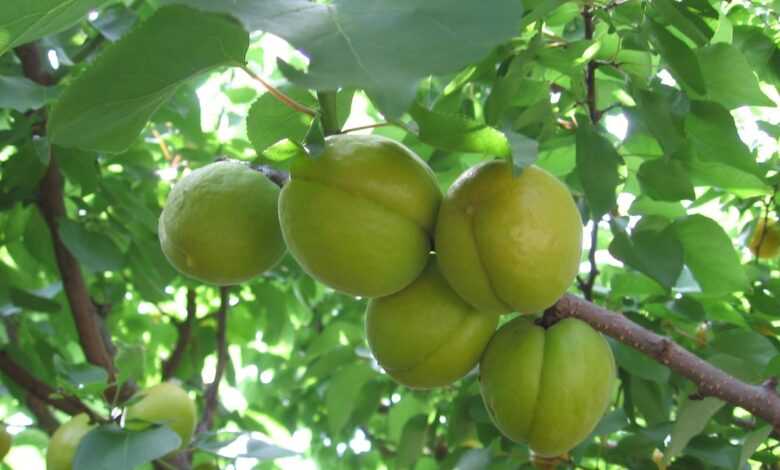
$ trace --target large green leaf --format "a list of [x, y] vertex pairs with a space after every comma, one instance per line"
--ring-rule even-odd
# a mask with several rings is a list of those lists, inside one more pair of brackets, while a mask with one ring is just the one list
[[694, 215], [678, 221], [674, 225], [679, 239], [683, 245], [685, 263], [689, 267], [695, 278], [705, 293], [715, 295], [725, 295], [733, 292], [744, 291], [748, 286], [748, 280], [731, 240], [718, 223], [702, 215]]
[[192, 77], [220, 65], [238, 65], [243, 63], [248, 45], [248, 35], [238, 24], [226, 17], [201, 12], [182, 6], [160, 8], [154, 15], [99, 56], [95, 63], [70, 85], [52, 111], [48, 126], [49, 134], [53, 143], [68, 147], [77, 147], [89, 150], [118, 153], [126, 149], [137, 137], [155, 110], [175, 93], [177, 86]]
[[0, 108], [10, 108], [22, 112], [41, 108], [51, 100], [57, 94], [58, 88], [44, 87], [26, 78], [9, 76], [0, 76]]
[[121, 429], [114, 425], [106, 425], [94, 429], [85, 435], [79, 444], [73, 462], [73, 468], [80, 468], [94, 470], [133, 470], [143, 464], [150, 462], [167, 454], [179, 447], [181, 441], [180, 437], [167, 426], [158, 426], [142, 431], [129, 431]]
[[66, 219], [60, 219], [58, 230], [63, 242], [78, 260], [86, 267], [94, 272], [111, 271], [116, 271], [122, 268], [124, 261], [124, 255], [109, 237], [102, 233], [87, 230], [83, 225]]
[[684, 199], [691, 200], [695, 199], [694, 189], [686, 169], [682, 163], [676, 160], [663, 158], [647, 161], [641, 165], [638, 171], [637, 176], [644, 193], [654, 199], [661, 201], [678, 201]]
[[614, 237], [609, 246], [610, 253], [627, 265], [649, 276], [668, 289], [674, 286], [681, 273], [683, 265], [683, 249], [672, 228], [668, 227], [659, 230], [654, 228], [636, 228], [629, 237], [617, 223], [613, 222], [611, 225]]
[[109, 0], [4, 0], [0, 7], [0, 55], [17, 46], [63, 30], [83, 19], [90, 10], [95, 9], [109, 2]]
[[335, 374], [329, 383], [325, 398], [325, 405], [329, 427], [331, 435], [338, 435], [349, 420], [354, 410], [363, 385], [375, 376], [375, 372], [367, 365], [363, 363], [357, 363], [345, 367]]
[[701, 400], [687, 400], [679, 406], [677, 418], [670, 437], [670, 441], [664, 455], [664, 461], [668, 463], [675, 457], [679, 455], [687, 445], [690, 440], [701, 432], [714, 414], [726, 404], [715, 398], [708, 397]]
[[228, 2], [214, 2], [210, 0], [169, 0], [213, 11], [228, 12], [240, 19], [250, 31], [261, 30], [279, 35], [310, 58], [307, 73], [298, 72], [291, 67], [282, 67], [283, 72], [300, 85], [321, 90], [332, 90], [344, 87], [364, 88], [379, 103], [382, 110], [390, 119], [400, 116], [412, 102], [417, 82], [427, 75], [452, 73], [484, 57], [496, 46], [508, 40], [519, 32], [523, 8], [520, 0], [494, 0], [487, 9], [482, 3], [453, 0], [379, 0], [367, 3], [363, 0], [336, 0], [326, 4], [300, 0], [239, 0]]
[[616, 203], [616, 188], [620, 181], [618, 170], [621, 159], [619, 155], [608, 139], [585, 121], [577, 130], [576, 137], [576, 153], [577, 171], [586, 196], [592, 217], [598, 219], [613, 208]]
[[[247, 134], [255, 149], [259, 153], [279, 141], [286, 138], [294, 142], [301, 142], [311, 125], [312, 117], [294, 110], [283, 104], [270, 93], [265, 93], [253, 103], [246, 120]], [[287, 95], [301, 103], [312, 106], [316, 103], [312, 95], [307, 92], [297, 89], [284, 90]]]
[[734, 120], [727, 109], [716, 103], [705, 101], [691, 101], [690, 112], [685, 119], [685, 129], [692, 148], [699, 160], [725, 164], [745, 172], [757, 174], [758, 169], [753, 156], [748, 148], [738, 135]]
[[672, 74], [676, 80], [688, 86], [696, 92], [703, 95], [706, 91], [706, 87], [702, 72], [693, 50], [681, 40], [668, 31], [661, 25], [648, 18], [647, 24], [651, 34], [654, 45], [668, 65]]
[[775, 105], [762, 91], [749, 63], [738, 49], [728, 44], [718, 43], [697, 50], [697, 54], [706, 85], [708, 98], [730, 109], [745, 106], [767, 106], [771, 107]]

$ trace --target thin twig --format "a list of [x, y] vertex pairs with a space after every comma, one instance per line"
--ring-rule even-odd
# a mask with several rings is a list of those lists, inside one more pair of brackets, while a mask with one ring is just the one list
[[164, 361], [162, 369], [162, 376], [164, 382], [173, 376], [180, 363], [189, 344], [192, 332], [192, 328], [196, 318], [196, 312], [197, 308], [196, 299], [196, 293], [194, 288], [188, 288], [186, 304], [187, 315], [185, 321], [177, 324], [178, 336], [176, 344], [170, 356]]
[[153, 128], [151, 130], [152, 135], [155, 137], [166, 161], [171, 162], [175, 159], [170, 151], [168, 146], [160, 132]]
[[591, 238], [588, 256], [589, 262], [589, 270], [587, 279], [583, 280], [579, 275], [577, 278], [578, 285], [582, 292], [584, 297], [589, 301], [593, 301], [593, 291], [598, 274], [600, 273], [596, 262], [596, 252], [598, 248], [598, 236], [600, 220], [593, 219], [592, 222]]
[[198, 433], [208, 432], [212, 428], [214, 417], [218, 403], [218, 398], [219, 386], [228, 362], [228, 354], [226, 334], [227, 324], [227, 312], [229, 305], [229, 287], [220, 287], [220, 307], [217, 313], [217, 362], [215, 374], [213, 381], [207, 387], [204, 402], [205, 402], [203, 415], [198, 425], [197, 430]]
[[317, 115], [316, 111], [296, 101], [280, 91], [265, 80], [245, 65], [241, 65], [241, 69], [251, 77], [263, 85], [269, 93], [281, 102], [294, 110], [308, 115], [313, 117]]
[[381, 122], [379, 123], [369, 124], [341, 130], [340, 133], [343, 134], [368, 129], [383, 127], [394, 125], [397, 125], [392, 122]]

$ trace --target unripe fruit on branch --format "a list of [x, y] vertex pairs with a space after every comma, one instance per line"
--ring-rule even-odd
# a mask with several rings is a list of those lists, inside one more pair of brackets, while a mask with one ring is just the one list
[[780, 228], [775, 220], [771, 219], [767, 220], [763, 216], [758, 222], [751, 236], [748, 246], [753, 255], [763, 259], [770, 259], [776, 257], [780, 251]]
[[222, 161], [197, 169], [180, 180], [171, 191], [159, 222], [159, 234], [162, 251], [174, 267], [187, 276], [216, 285], [238, 284], [262, 273], [275, 265], [284, 254], [285, 248], [279, 225], [277, 210], [279, 188], [261, 173], [240, 162]]
[[49, 442], [46, 455], [46, 466], [47, 470], [72, 470], [73, 460], [81, 440], [94, 426], [89, 424], [89, 417], [84, 413], [75, 416], [59, 427], [52, 436]]
[[197, 410], [194, 402], [182, 388], [170, 382], [165, 382], [156, 385], [139, 393], [140, 399], [128, 407], [126, 415], [126, 426], [130, 429], [143, 429], [152, 424], [165, 424], [178, 434], [181, 439], [181, 448], [186, 447], [189, 443], [195, 430], [197, 417]]
[[390, 376], [399, 382], [410, 387], [424, 389], [449, 385], [466, 374], [475, 367], [497, 325], [499, 314], [478, 311], [464, 301], [452, 290], [437, 268], [435, 258], [431, 257], [429, 264], [417, 280], [396, 294], [371, 300], [368, 304], [366, 322], [367, 340], [373, 355]]
[[483, 399], [492, 419], [501, 432], [514, 441], [527, 443], [534, 452], [544, 457], [558, 456], [573, 448], [590, 434], [608, 407], [614, 388], [616, 369], [612, 352], [606, 340], [587, 324], [577, 319], [564, 319], [546, 330], [523, 317], [518, 317], [500, 328], [487, 347], [480, 364], [480, 380]]
[[456, 292], [468, 302], [481, 309], [491, 311], [530, 313], [543, 310], [557, 301], [570, 285], [579, 268], [582, 237], [582, 221], [569, 190], [553, 176], [538, 167], [530, 166], [517, 177], [513, 177], [510, 165], [502, 161], [492, 161], [470, 169], [456, 180], [442, 203], [437, 222], [435, 245], [442, 272]]
[[335, 289], [354, 295], [369, 297], [379, 297], [397, 292], [412, 282], [424, 268], [428, 257], [436, 214], [441, 198], [434, 174], [418, 156], [401, 144], [381, 136], [349, 135], [327, 137], [324, 153], [316, 158], [302, 158], [292, 165], [290, 180], [282, 190], [279, 208], [281, 224], [285, 240], [292, 255], [310, 275]]

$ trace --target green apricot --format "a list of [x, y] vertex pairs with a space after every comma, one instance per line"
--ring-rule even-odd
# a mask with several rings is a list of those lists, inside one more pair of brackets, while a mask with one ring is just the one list
[[310, 275], [333, 288], [356, 296], [379, 297], [397, 292], [412, 282], [424, 268], [430, 251], [434, 224], [441, 197], [434, 174], [418, 156], [400, 143], [375, 135], [340, 135], [327, 138], [324, 153], [316, 158], [300, 158], [291, 167], [291, 179], [281, 192], [279, 208], [282, 231], [291, 254]]
[[446, 386], [461, 378], [475, 367], [497, 325], [499, 314], [478, 311], [464, 301], [453, 291], [439, 271], [433, 256], [428, 265], [418, 279], [396, 294], [371, 300], [368, 305], [366, 320], [367, 340], [373, 355], [386, 372], [397, 381], [412, 388], [423, 389]]
[[197, 418], [197, 411], [196, 406], [185, 390], [173, 383], [163, 382], [139, 393], [140, 399], [128, 407], [126, 415], [127, 428], [142, 430], [152, 424], [166, 424], [181, 437], [181, 449], [188, 445], [195, 430]]
[[510, 165], [505, 162], [491, 161], [468, 170], [456, 180], [442, 203], [437, 222], [435, 244], [441, 270], [455, 291], [468, 302], [481, 309], [489, 311], [530, 313], [543, 310], [557, 301], [570, 285], [579, 269], [582, 238], [582, 222], [573, 198], [565, 186], [547, 172], [535, 166], [527, 167], [520, 176], [514, 177]]
[[602, 335], [580, 320], [571, 318], [563, 320], [546, 330], [522, 317], [518, 317], [501, 327], [489, 343], [480, 362], [480, 381], [483, 400], [493, 421], [502, 433], [514, 441], [527, 444], [536, 454], [547, 457], [558, 456], [573, 448], [590, 434], [608, 407], [614, 388], [616, 368], [610, 347]]
[[57, 429], [50, 439], [46, 455], [46, 466], [47, 470], [71, 470], [75, 455], [81, 440], [94, 426], [89, 424], [90, 418], [85, 414], [79, 414], [57, 428]]
[[216, 285], [231, 285], [246, 281], [273, 267], [286, 252], [277, 215], [279, 188], [263, 174], [240, 162], [221, 161], [197, 169], [180, 180], [171, 191], [159, 221], [159, 236], [163, 253], [174, 267], [187, 276]]

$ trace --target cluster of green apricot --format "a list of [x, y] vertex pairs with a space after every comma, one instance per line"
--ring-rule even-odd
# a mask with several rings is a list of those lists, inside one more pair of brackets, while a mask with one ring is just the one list
[[[187, 447], [195, 430], [197, 415], [195, 403], [184, 390], [174, 383], [164, 382], [143, 391], [133, 398], [125, 414], [125, 427], [134, 430], [142, 430], [154, 424], [166, 424], [181, 438], [181, 448]], [[47, 449], [46, 460], [46, 470], [71, 470], [78, 447], [85, 435], [95, 426], [87, 414], [78, 414], [60, 426], [52, 436]]]
[[163, 252], [182, 273], [213, 284], [239, 283], [272, 267], [287, 247], [295, 260], [313, 277], [336, 290], [369, 299], [366, 316], [366, 338], [377, 363], [397, 381], [415, 389], [448, 386], [480, 364], [480, 382], [485, 405], [498, 428], [512, 440], [527, 443], [538, 455], [553, 456], [567, 452], [590, 433], [608, 406], [616, 371], [610, 347], [600, 334], [578, 319], [566, 319], [546, 329], [521, 315], [496, 330], [503, 313], [535, 314], [553, 305], [571, 284], [580, 263], [582, 224], [577, 208], [565, 185], [543, 170], [532, 165], [515, 177], [506, 161], [491, 161], [466, 171], [443, 197], [433, 173], [421, 158], [400, 143], [379, 136], [340, 135], [327, 138], [323, 155], [293, 161], [290, 179], [281, 191], [261, 173], [239, 163], [219, 162], [192, 172], [174, 187], [160, 220], [160, 236]]

